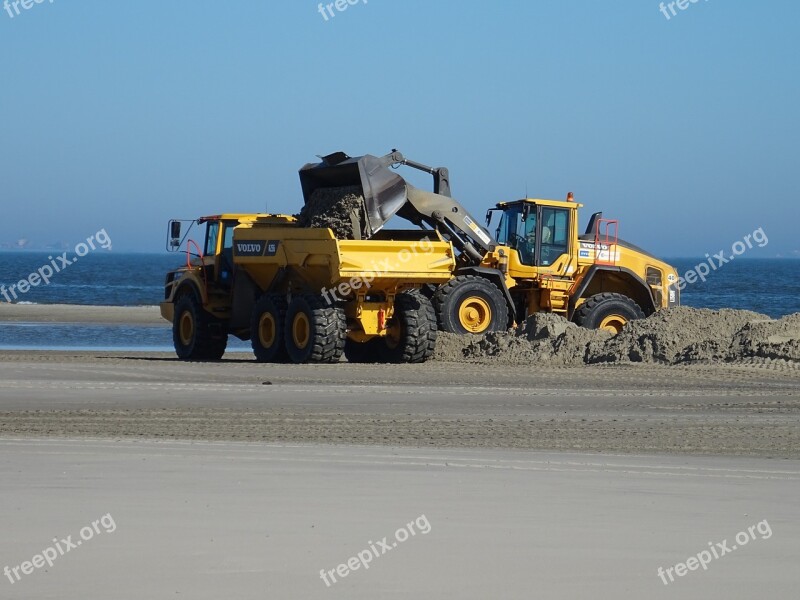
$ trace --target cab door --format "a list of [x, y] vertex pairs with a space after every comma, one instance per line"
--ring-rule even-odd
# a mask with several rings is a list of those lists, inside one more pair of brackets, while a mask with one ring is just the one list
[[535, 263], [541, 273], [546, 273], [556, 275], [567, 275], [570, 267], [570, 219], [572, 211], [568, 209], [539, 205], [537, 209], [537, 233]]

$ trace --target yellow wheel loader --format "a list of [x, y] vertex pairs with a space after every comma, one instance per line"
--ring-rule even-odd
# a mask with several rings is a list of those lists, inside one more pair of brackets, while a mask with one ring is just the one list
[[[250, 342], [257, 360], [264, 362], [337, 363], [345, 352], [351, 360], [361, 360], [416, 363], [425, 361], [433, 354], [437, 331], [435, 312], [429, 299], [419, 291], [424, 287], [448, 282], [456, 263], [452, 244], [436, 235], [418, 231], [387, 232], [368, 240], [338, 240], [329, 228], [300, 228], [293, 216], [261, 214], [221, 214], [190, 221], [190, 228], [184, 233], [180, 219], [169, 222], [168, 249], [186, 251], [186, 265], [167, 273], [161, 315], [173, 324], [173, 341], [177, 355], [182, 359], [205, 360], [220, 359], [225, 351], [229, 334]], [[199, 226], [200, 242], [189, 238], [194, 224]]]
[[[382, 157], [368, 155], [352, 158], [341, 151], [321, 158], [321, 162], [307, 164], [299, 171], [306, 203], [311, 192], [319, 187], [355, 186], [361, 188], [364, 203], [358, 235], [364, 240], [381, 235], [384, 224], [396, 214], [452, 243], [458, 254], [449, 280], [437, 286], [425, 286], [421, 290], [432, 298], [440, 330], [464, 334], [503, 330], [539, 311], [555, 312], [583, 326], [618, 333], [628, 321], [649, 315], [659, 309], [680, 305], [677, 270], [647, 252], [617, 237], [618, 221], [603, 219], [601, 213], [593, 214], [583, 235], [579, 233], [579, 205], [569, 193], [566, 201], [527, 199], [499, 203], [487, 212], [484, 228], [451, 194], [447, 168], [433, 168], [407, 159], [395, 150]], [[404, 165], [433, 175], [433, 193], [417, 189], [393, 170]], [[489, 230], [496, 212], [500, 216], [495, 222], [493, 235]]]

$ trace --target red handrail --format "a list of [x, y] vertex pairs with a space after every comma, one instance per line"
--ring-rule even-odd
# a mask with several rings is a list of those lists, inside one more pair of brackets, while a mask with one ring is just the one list
[[190, 249], [193, 245], [197, 250], [197, 255], [199, 256], [201, 263], [201, 269], [203, 280], [204, 289], [203, 290], [205, 298], [208, 294], [208, 285], [203, 261], [204, 255], [199, 245], [193, 239], [187, 239], [186, 252], [187, 260], [186, 262], [188, 270], [192, 268], [190, 260], [191, 254]]

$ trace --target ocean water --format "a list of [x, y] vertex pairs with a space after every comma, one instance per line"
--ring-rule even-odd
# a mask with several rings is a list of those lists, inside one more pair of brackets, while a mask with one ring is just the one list
[[[15, 287], [16, 299], [9, 290], [11, 286], [54, 261], [60, 265], [56, 252], [0, 252], [0, 285], [5, 286], [7, 298], [0, 292], [0, 302], [10, 301], [43, 304], [76, 304], [130, 306], [156, 306], [163, 297], [163, 283], [166, 272], [184, 262], [185, 254], [91, 253], [54, 274], [47, 285], [41, 284], [21, 294]], [[800, 311], [800, 260], [782, 259], [750, 259], [740, 258], [712, 272], [707, 279], [687, 286], [682, 293], [682, 304], [695, 307], [748, 309], [777, 318]], [[172, 350], [171, 332], [165, 321], [165, 327], [137, 327], [86, 325], [47, 325], [27, 323], [4, 323], [0, 329], [0, 349], [25, 349], [46, 348], [102, 350], [125, 349]], [[699, 259], [666, 259], [682, 274], [704, 261]], [[229, 345], [230, 351], [247, 351], [250, 344], [232, 338]]]

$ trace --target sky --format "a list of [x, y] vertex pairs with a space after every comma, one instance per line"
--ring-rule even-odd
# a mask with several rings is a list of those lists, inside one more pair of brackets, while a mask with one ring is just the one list
[[[0, 243], [26, 238], [33, 244], [76, 243], [105, 228], [115, 251], [160, 252], [165, 246], [167, 220], [227, 212], [298, 212], [303, 202], [297, 171], [304, 164], [330, 152], [382, 155], [395, 148], [416, 161], [449, 168], [454, 196], [479, 218], [497, 202], [529, 197], [563, 199], [570, 190], [583, 205], [583, 224], [594, 210], [620, 220], [619, 235], [663, 257], [698, 256], [724, 249], [761, 228], [769, 243], [747, 251], [751, 257], [800, 256], [797, 227], [800, 163], [800, 37], [800, 3], [787, 0], [686, 0], [685, 10], [650, 0], [496, 0], [355, 0], [342, 11], [308, 0], [214, 2], [203, 0], [112, 2], [105, 0], [27, 0], [0, 11], [0, 174]], [[408, 171], [415, 185], [430, 183]]]

